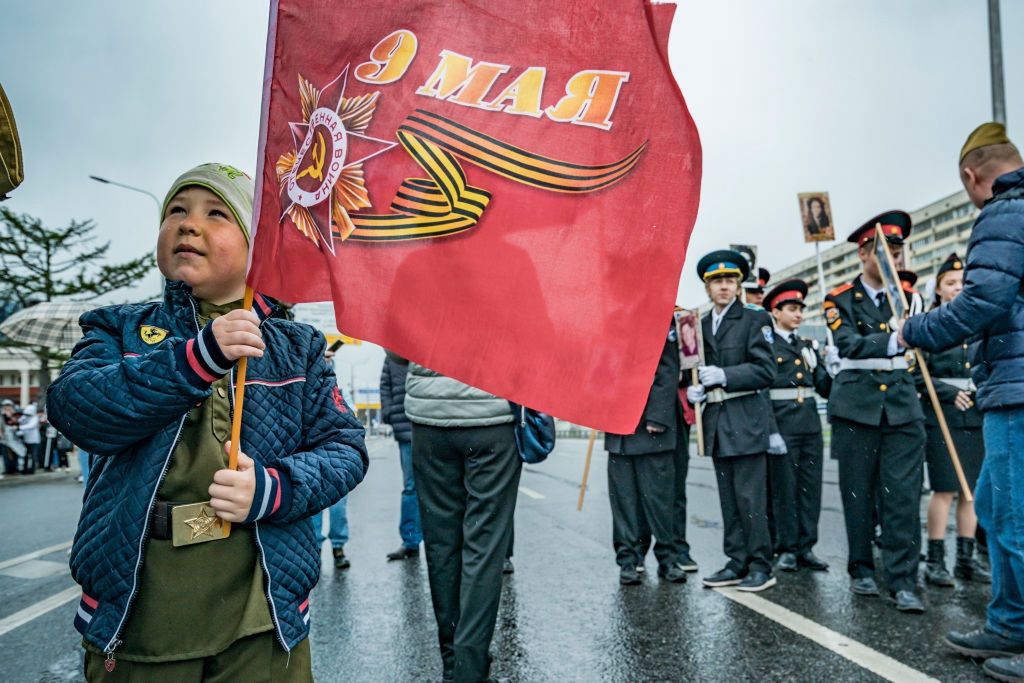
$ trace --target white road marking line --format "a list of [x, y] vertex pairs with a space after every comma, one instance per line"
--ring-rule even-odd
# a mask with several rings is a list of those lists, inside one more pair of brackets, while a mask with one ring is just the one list
[[937, 679], [931, 677], [898, 661], [775, 603], [757, 595], [726, 588], [714, 589], [727, 598], [744, 606], [772, 620], [777, 623], [887, 680], [902, 683], [939, 683]]
[[58, 544], [28, 553], [24, 555], [0, 562], [0, 570], [19, 564], [59, 551], [69, 549], [73, 543], [69, 541], [64, 543]]
[[0, 637], [5, 634], [65, 604], [81, 597], [81, 588], [76, 585], [17, 612], [0, 621]]
[[519, 491], [533, 499], [544, 499], [545, 496], [529, 488], [524, 486], [520, 486]]

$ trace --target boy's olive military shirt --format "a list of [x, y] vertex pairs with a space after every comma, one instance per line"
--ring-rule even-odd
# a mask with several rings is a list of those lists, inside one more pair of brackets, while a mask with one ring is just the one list
[[[273, 629], [263, 574], [250, 525], [233, 524], [229, 538], [174, 548], [171, 540], [147, 539], [138, 594], [130, 612], [117, 657], [128, 661], [159, 662], [206, 657], [222, 652], [239, 638]], [[211, 396], [189, 412], [167, 472], [157, 494], [160, 500], [176, 503], [196, 503], [210, 500], [208, 489], [216, 472], [228, 466], [223, 444], [230, 438], [231, 416], [230, 374], [214, 383]], [[199, 301], [200, 326], [241, 306], [241, 301], [218, 306]], [[88, 649], [98, 652], [90, 643]]]

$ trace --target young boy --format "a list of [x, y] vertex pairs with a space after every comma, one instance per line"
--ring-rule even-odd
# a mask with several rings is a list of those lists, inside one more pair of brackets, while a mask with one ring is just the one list
[[[70, 560], [74, 579], [84, 590], [74, 625], [83, 633], [88, 681], [311, 681], [308, 596], [321, 572], [309, 517], [346, 495], [363, 477], [368, 463], [361, 427], [341, 398], [334, 375], [324, 360], [324, 337], [311, 327], [271, 317], [274, 305], [257, 293], [252, 311], [241, 309], [254, 187], [247, 175], [227, 165], [205, 164], [182, 174], [165, 197], [157, 249], [159, 267], [167, 281], [164, 302], [105, 307], [86, 314], [80, 319], [85, 336], [49, 391], [48, 410], [55, 426], [95, 457]], [[249, 358], [238, 469], [227, 469], [236, 361]]]
[[698, 262], [697, 271], [714, 306], [702, 320], [705, 365], [699, 369], [699, 384], [688, 387], [687, 396], [691, 403], [705, 403], [702, 415], [707, 455], [711, 455], [717, 478], [725, 533], [723, 544], [729, 562], [723, 569], [703, 579], [703, 585], [710, 588], [736, 585], [738, 590], [757, 593], [777, 584], [771, 566], [771, 545], [767, 517], [767, 452], [770, 446], [771, 407], [768, 392], [777, 372], [773, 355], [771, 318], [759, 307], [744, 304], [738, 300], [741, 282], [748, 276], [749, 264], [739, 253], [731, 250], [720, 250], [709, 253]]

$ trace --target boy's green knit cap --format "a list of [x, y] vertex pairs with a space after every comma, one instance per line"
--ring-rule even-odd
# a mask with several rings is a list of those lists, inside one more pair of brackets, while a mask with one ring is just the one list
[[253, 180], [245, 173], [230, 165], [213, 163], [207, 163], [198, 166], [182, 174], [172, 185], [164, 200], [161, 213], [161, 221], [165, 214], [169, 203], [184, 188], [192, 186], [202, 187], [214, 193], [229, 207], [242, 230], [247, 242], [249, 242], [255, 189]]

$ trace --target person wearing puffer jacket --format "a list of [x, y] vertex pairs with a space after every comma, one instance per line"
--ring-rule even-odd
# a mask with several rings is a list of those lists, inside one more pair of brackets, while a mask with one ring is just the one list
[[[167, 282], [163, 302], [110, 306], [85, 313], [80, 320], [84, 335], [48, 392], [47, 411], [54, 426], [95, 457], [70, 558], [73, 579], [84, 591], [74, 619], [86, 650], [85, 676], [88, 681], [200, 681], [215, 676], [224, 680], [305, 683], [312, 680], [309, 640], [310, 594], [321, 572], [310, 517], [348, 494], [363, 479], [368, 463], [362, 427], [340, 395], [335, 372], [325, 363], [325, 336], [313, 327], [273, 317], [276, 304], [257, 292], [250, 311], [242, 306], [254, 185], [245, 173], [225, 164], [203, 164], [179, 176], [165, 197], [157, 246], [157, 262]], [[232, 414], [242, 412], [237, 468], [228, 467]], [[235, 405], [236, 362], [248, 358], [244, 404]]]
[[430, 585], [442, 660], [442, 680], [463, 683], [478, 683], [488, 680], [491, 662], [489, 650], [495, 626], [501, 590], [502, 568], [511, 538], [514, 510], [522, 464], [515, 442], [512, 410], [509, 402], [410, 361], [406, 385], [405, 411], [412, 424], [412, 457], [421, 516]]
[[992, 580], [992, 596], [984, 627], [969, 632], [951, 631], [945, 638], [946, 645], [971, 658], [987, 658], [983, 665], [985, 672], [1002, 681], [1024, 681], [1024, 603], [1021, 599], [1021, 588], [1024, 584], [1024, 546], [1019, 535], [1024, 526], [1024, 293], [1024, 162], [1018, 149], [1010, 141], [1002, 124], [986, 123], [971, 133], [960, 154], [960, 177], [972, 202], [981, 210], [970, 237], [964, 274], [964, 288], [957, 297], [929, 313], [909, 318], [901, 328], [902, 342], [927, 351], [942, 351], [969, 340], [978, 342], [978, 350], [971, 363], [978, 405], [983, 414], [984, 458], [975, 493], [975, 511], [987, 534]]

